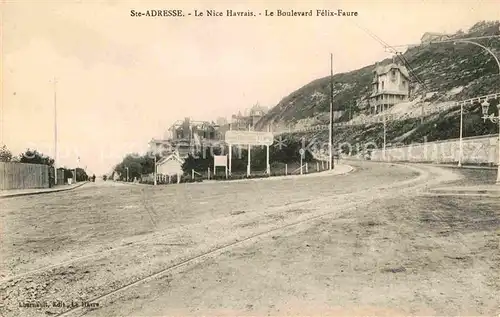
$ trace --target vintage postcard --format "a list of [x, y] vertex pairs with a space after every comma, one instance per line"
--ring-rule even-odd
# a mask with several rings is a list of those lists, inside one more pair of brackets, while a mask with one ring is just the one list
[[329, 0], [319, 1], [249, 0], [245, 1], [195, 0], [1, 0], [0, 225], [0, 316], [500, 316], [500, 3], [496, 0]]

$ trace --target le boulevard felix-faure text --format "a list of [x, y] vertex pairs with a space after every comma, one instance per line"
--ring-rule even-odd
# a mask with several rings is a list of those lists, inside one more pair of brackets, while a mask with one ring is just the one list
[[196, 9], [191, 12], [177, 9], [165, 9], [163, 10], [154, 9], [150, 10], [145, 10], [141, 11], [135, 10], [130, 10], [130, 16], [135, 17], [183, 17], [187, 16], [200, 17], [255, 17], [259, 16], [274, 17], [314, 17], [312, 16], [321, 17], [356, 17], [360, 14], [356, 11], [345, 11], [341, 9], [333, 10], [321, 9], [301, 11], [280, 9], [276, 10], [269, 10], [267, 9], [262, 12], [258, 12], [250, 10], [244, 11], [239, 11], [230, 9], [224, 10], [216, 10], [212, 9], [208, 10], [200, 10]]

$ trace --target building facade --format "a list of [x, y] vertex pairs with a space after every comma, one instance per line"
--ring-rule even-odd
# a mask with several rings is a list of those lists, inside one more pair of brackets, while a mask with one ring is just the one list
[[170, 134], [170, 139], [173, 141], [181, 140], [190, 142], [196, 139], [203, 140], [219, 141], [223, 139], [224, 136], [222, 132], [224, 125], [222, 127], [214, 122], [204, 121], [193, 121], [189, 118], [185, 118], [184, 121], [178, 121], [173, 124], [169, 130]]
[[170, 154], [177, 150], [177, 152], [181, 158], [185, 158], [190, 154], [195, 155], [205, 146], [217, 144], [224, 140], [225, 135], [225, 131], [229, 130], [229, 124], [221, 126], [213, 122], [205, 121], [194, 121], [187, 117], [183, 120], [178, 120], [169, 128], [167, 133], [164, 136], [164, 140], [156, 140], [157, 144], [161, 144], [161, 155]]
[[377, 65], [373, 73], [372, 88], [372, 92], [369, 98], [369, 103], [373, 113], [378, 113], [393, 106], [394, 105], [408, 100], [410, 96], [410, 79], [406, 67], [393, 61], [391, 64], [382, 66]]
[[248, 110], [248, 114], [242, 115], [240, 111], [237, 115], [233, 115], [231, 119], [231, 130], [244, 130], [253, 129], [259, 120], [267, 113], [268, 109], [259, 105], [258, 103]]

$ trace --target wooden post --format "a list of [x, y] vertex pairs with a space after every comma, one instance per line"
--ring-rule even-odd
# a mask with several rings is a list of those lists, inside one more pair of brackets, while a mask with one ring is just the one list
[[228, 161], [229, 167], [229, 174], [231, 174], [232, 160], [232, 146], [233, 145], [229, 144], [229, 159], [228, 157], [229, 163]]
[[308, 172], [308, 164], [306, 161], [305, 166], [306, 175]]
[[[271, 146], [267, 145], [266, 150], [266, 172], [270, 177], [270, 156], [270, 147]], [[269, 123], [268, 128], [268, 132], [271, 132], [271, 127]]]
[[[251, 146], [252, 145], [248, 144], [248, 149], [247, 147], [248, 154], [247, 171], [247, 177], [249, 177], [251, 173]], [[249, 124], [248, 131], [251, 131], [251, 127]]]
[[318, 161], [316, 165], [317, 169], [316, 167], [318, 173], [319, 171], [319, 165]]
[[210, 169], [208, 166], [207, 171], [208, 180], [210, 180]]
[[266, 158], [267, 156], [266, 163], [267, 161], [266, 166], [266, 172], [269, 176], [270, 174], [270, 163], [269, 150], [270, 152], [269, 146], [267, 146], [266, 153]]
[[181, 176], [182, 175], [177, 174], [177, 184], [180, 184]]
[[192, 173], [191, 177], [192, 175], [192, 180], [194, 180], [195, 176], [195, 172], [193, 168], [192, 171], [191, 175]]
[[168, 175], [168, 184], [172, 183], [171, 182], [171, 175]]
[[287, 164], [285, 164], [285, 176], [287, 176]]

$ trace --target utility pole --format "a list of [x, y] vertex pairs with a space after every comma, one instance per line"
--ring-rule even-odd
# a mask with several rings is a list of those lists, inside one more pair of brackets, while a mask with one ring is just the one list
[[[251, 173], [251, 146], [252, 145], [248, 144], [248, 148], [247, 149], [248, 153], [247, 172], [247, 176], [249, 177]], [[251, 131], [251, 126], [249, 123], [248, 127], [248, 131]]]
[[[459, 146], [459, 150], [458, 167], [462, 167], [463, 146], [463, 102], [461, 103], [460, 114], [460, 127]], [[499, 164], [500, 166], [500, 161]]]
[[158, 185], [157, 184], [157, 163], [156, 152], [156, 148], [155, 146], [154, 159], [154, 186]]
[[75, 173], [74, 178], [76, 184], [77, 181], [77, 170], [79, 166], [80, 161], [80, 157], [78, 157], [77, 160], [77, 164], [75, 168]]
[[383, 109], [383, 158], [385, 161], [386, 157], [386, 121], [386, 106], [384, 105], [382, 105]]
[[331, 53], [331, 64], [330, 85], [330, 112], [329, 133], [329, 168], [331, 171], [334, 167], [333, 154], [333, 144], [332, 146], [333, 137], [332, 133], [333, 133], [333, 84], [333, 53]]
[[53, 80], [54, 90], [54, 168], [55, 184], [57, 184], [57, 179], [58, 181], [57, 174], [57, 163], [58, 159], [57, 138], [57, 95], [56, 91], [57, 87], [56, 88], [57, 80], [55, 76]]

